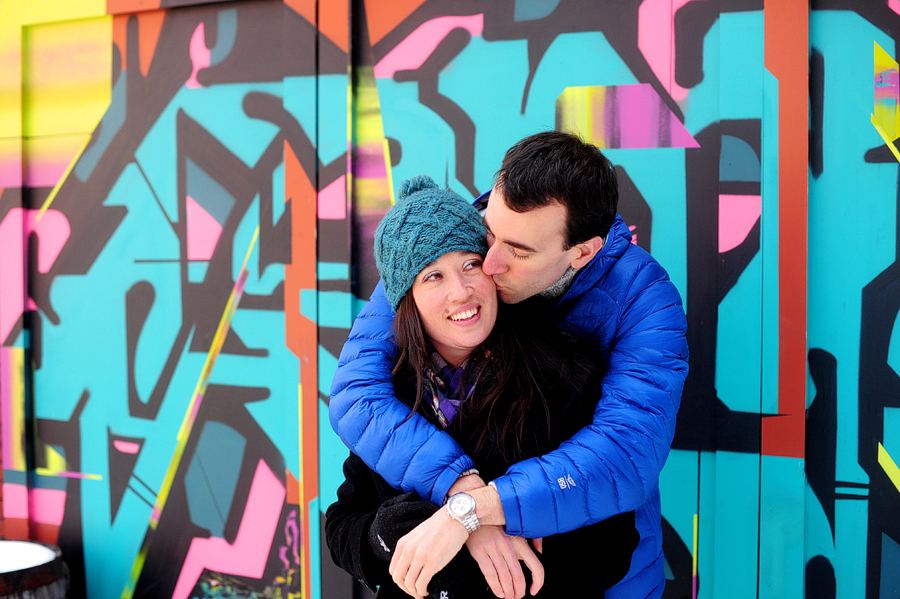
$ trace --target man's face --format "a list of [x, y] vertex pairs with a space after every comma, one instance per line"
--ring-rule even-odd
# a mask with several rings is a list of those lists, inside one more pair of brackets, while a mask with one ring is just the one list
[[546, 206], [521, 213], [511, 210], [507, 205], [501, 189], [495, 188], [492, 192], [484, 216], [484, 223], [488, 229], [487, 239], [489, 248], [482, 267], [485, 273], [492, 276], [499, 296], [504, 303], [513, 304], [520, 302], [546, 289], [558, 281], [580, 254], [577, 246], [564, 250], [567, 209], [555, 201]]

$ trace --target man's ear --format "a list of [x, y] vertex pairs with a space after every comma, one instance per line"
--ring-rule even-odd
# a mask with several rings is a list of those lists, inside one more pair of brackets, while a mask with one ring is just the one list
[[596, 236], [582, 243], [577, 244], [570, 249], [576, 250], [576, 258], [569, 264], [574, 268], [580, 268], [588, 264], [593, 257], [603, 248], [603, 238]]

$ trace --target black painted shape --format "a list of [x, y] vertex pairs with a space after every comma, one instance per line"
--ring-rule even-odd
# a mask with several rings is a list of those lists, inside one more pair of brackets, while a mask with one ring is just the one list
[[870, 478], [866, 567], [866, 597], [878, 597], [880, 593], [883, 543], [882, 534], [900, 540], [900, 494], [878, 462], [878, 443], [883, 441], [885, 408], [900, 408], [900, 377], [888, 362], [892, 334], [900, 334], [893, 326], [900, 311], [900, 262], [894, 262], [867, 285], [862, 291], [862, 320], [860, 328], [860, 358], [859, 375], [858, 462]]
[[138, 281], [125, 293], [125, 308], [126, 320], [125, 324], [127, 360], [128, 405], [130, 417], [155, 420], [170, 385], [189, 335], [189, 329], [182, 325], [172, 345], [164, 366], [147, 401], [141, 398], [135, 383], [135, 364], [138, 342], [155, 299], [155, 290], [148, 281]]
[[809, 160], [812, 177], [816, 180], [824, 170], [824, 151], [823, 128], [825, 95], [825, 74], [824, 55], [817, 49], [812, 46], [810, 56], [809, 79], [810, 119], [809, 146]]
[[[127, 489], [144, 442], [144, 438], [127, 437], [113, 434], [111, 430], [107, 427], [110, 501], [110, 524], [114, 522], [122, 500]], [[140, 447], [136, 453], [126, 453], [119, 450], [115, 445], [116, 440], [136, 444]], [[137, 493], [141, 498], [147, 500], [146, 494]]]
[[835, 478], [837, 422], [837, 363], [833, 355], [821, 349], [811, 348], [808, 354], [809, 371], [817, 392], [807, 411], [805, 452], [806, 460], [806, 474], [809, 484], [819, 501], [828, 519], [833, 537], [835, 533]]
[[[667, 579], [662, 599], [690, 599], [692, 595], [693, 561], [691, 551], [675, 530], [663, 516], [661, 522], [663, 537], [662, 543], [663, 547], [663, 552], [675, 579]], [[699, 589], [699, 574], [698, 576], [698, 591]]]
[[688, 2], [677, 11], [674, 16], [675, 60], [674, 79], [679, 86], [689, 89], [701, 83], [704, 77], [703, 62], [704, 43], [710, 29], [719, 19], [719, 3], [711, 2]]
[[[740, 263], [746, 265], [753, 256], [733, 254], [730, 268], [723, 272], [718, 247], [718, 201], [721, 185], [718, 175], [722, 135], [733, 135], [745, 141], [758, 152], [760, 147], [759, 120], [717, 122], [695, 136], [701, 147], [685, 150], [687, 213], [687, 245], [688, 285], [687, 296], [688, 344], [691, 350], [690, 372], [686, 380], [672, 448], [700, 451], [731, 451], [745, 453], [759, 453], [761, 434], [760, 413], [731, 411], [718, 397], [715, 384], [717, 339], [721, 276], [737, 278], [741, 274]], [[742, 251], [749, 255], [754, 241], [750, 239], [741, 245], [750, 244]]]
[[738, 246], [720, 254], [719, 266], [718, 301], [721, 302], [738, 281], [741, 275], [760, 250], [760, 242], [761, 222], [758, 218], [747, 236]]
[[[70, 477], [66, 482], [66, 492], [62, 523], [60, 527], [57, 544], [61, 549], [70, 572], [69, 599], [86, 599], [86, 581], [84, 567], [84, 537], [82, 515], [82, 480]], [[85, 389], [67, 421], [37, 419], [38, 440], [45, 445], [61, 446], [65, 454], [66, 465], [69, 470], [75, 472], [81, 472], [81, 437], [80, 419], [91, 394]]]
[[439, 92], [439, 75], [466, 47], [471, 39], [471, 35], [466, 29], [456, 28], [448, 33], [420, 67], [416, 70], [403, 70], [395, 72], [394, 79], [399, 82], [418, 81], [418, 97], [423, 106], [428, 107], [444, 120], [453, 131], [455, 138], [455, 147], [456, 177], [473, 196], [478, 196], [479, 192], [474, 183], [475, 124], [464, 110], [452, 100]]
[[805, 573], [805, 599], [834, 599], [836, 596], [836, 582], [833, 565], [828, 559], [821, 555], [817, 555], [810, 559], [806, 566]]
[[[283, 457], [268, 435], [248, 411], [245, 404], [267, 399], [271, 394], [268, 388], [228, 386], [212, 384], [208, 387], [177, 469], [170, 492], [148, 551], [146, 561], [135, 589], [134, 598], [139, 599], [152, 599], [171, 596], [193, 539], [209, 537], [209, 532], [191, 522], [185, 483], [185, 477], [197, 448], [205, 422], [214, 420], [225, 424], [244, 436], [247, 443], [224, 532], [224, 538], [229, 544], [234, 542], [245, 513], [251, 485], [259, 461], [263, 460], [275, 476], [285, 484], [286, 471]], [[274, 557], [270, 554], [263, 577], [259, 581], [243, 580], [259, 592], [276, 574], [275, 569], [280, 569], [281, 562], [276, 553]], [[277, 542], [281, 539], [278, 527], [272, 548], [277, 548]]]

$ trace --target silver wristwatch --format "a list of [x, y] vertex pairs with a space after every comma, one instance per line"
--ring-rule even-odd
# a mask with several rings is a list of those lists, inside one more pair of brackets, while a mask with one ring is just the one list
[[450, 497], [446, 505], [448, 512], [453, 519], [462, 523], [470, 534], [478, 529], [480, 526], [476, 513], [476, 506], [474, 498], [465, 492], [459, 492]]

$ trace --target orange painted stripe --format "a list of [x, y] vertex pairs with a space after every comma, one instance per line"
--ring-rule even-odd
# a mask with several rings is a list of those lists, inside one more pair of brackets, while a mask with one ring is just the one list
[[779, 242], [779, 353], [778, 416], [763, 419], [761, 454], [766, 455], [804, 458], [805, 443], [807, 295], [808, 133], [808, 3], [794, 0], [766, 0], [764, 4], [765, 50], [765, 68], [778, 79]]

